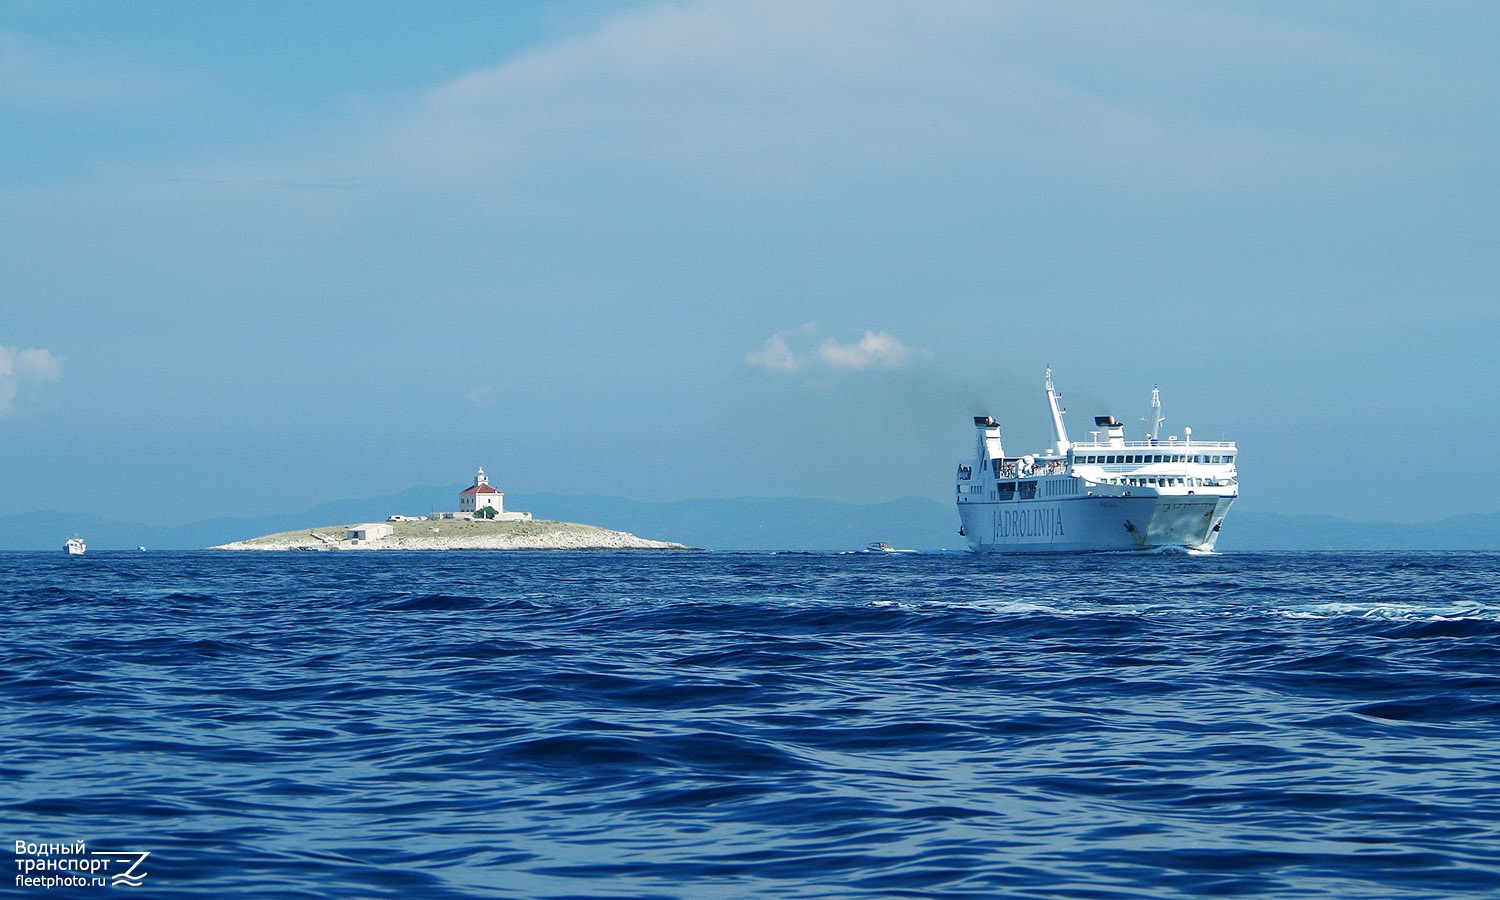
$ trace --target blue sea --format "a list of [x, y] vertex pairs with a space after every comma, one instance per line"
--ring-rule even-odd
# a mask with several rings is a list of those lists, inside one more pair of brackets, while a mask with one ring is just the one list
[[[944, 554], [537, 553], [103, 553], [68, 559], [60, 553], [0, 553], [0, 821], [18, 873], [0, 881], [7, 896], [87, 896], [117, 889], [151, 897], [419, 898], [1441, 898], [1500, 897], [1500, 553], [1129, 555], [1020, 559]], [[111, 879], [129, 866], [137, 887], [107, 887], [76, 872], [105, 864]]]

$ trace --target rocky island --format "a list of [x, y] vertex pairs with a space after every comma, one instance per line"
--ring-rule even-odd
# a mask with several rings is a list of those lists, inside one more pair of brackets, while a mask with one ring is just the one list
[[683, 544], [645, 539], [628, 533], [581, 524], [541, 520], [495, 521], [480, 519], [419, 519], [366, 525], [360, 524], [283, 532], [217, 546], [208, 549], [235, 551], [443, 550], [691, 550]]
[[392, 515], [386, 522], [323, 527], [278, 533], [208, 548], [212, 550], [253, 551], [403, 550], [693, 550], [679, 543], [644, 539], [628, 533], [581, 524], [533, 519], [530, 513], [505, 510], [503, 492], [490, 483], [483, 468], [479, 469], [473, 484], [458, 494], [459, 510], [422, 516]]

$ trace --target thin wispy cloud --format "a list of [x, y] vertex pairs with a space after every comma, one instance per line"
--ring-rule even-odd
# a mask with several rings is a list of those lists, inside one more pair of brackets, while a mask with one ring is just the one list
[[[757, 182], [850, 167], [885, 170], [929, 167], [934, 159], [992, 162], [1006, 167], [1199, 183], [1244, 183], [1271, 174], [1325, 177], [1409, 155], [1410, 147], [1378, 152], [1327, 115], [1299, 118], [1270, 103], [1226, 117], [1210, 93], [1184, 91], [1182, 84], [1227, 79], [1250, 94], [1265, 72], [1254, 60], [1295, 59], [1301, 76], [1336, 80], [1374, 95], [1386, 72], [1402, 63], [1274, 18], [1190, 5], [1161, 10], [1089, 2], [1038, 16], [1028, 3], [944, 2], [920, 6], [768, 1], [754, 4], [687, 2], [624, 12], [595, 31], [465, 75], [433, 90], [391, 130], [391, 163], [428, 177], [474, 177], [567, 156], [631, 162], [709, 176], [729, 171]], [[1115, 36], [1124, 30], [1153, 50], [1148, 58], [1123, 57]]]
[[494, 385], [479, 385], [470, 389], [465, 396], [466, 401], [473, 406], [481, 408], [487, 408], [496, 405], [500, 391]]
[[[359, 185], [428, 197], [434, 189], [501, 195], [506, 208], [538, 208], [567, 216], [555, 191], [578, 183], [580, 174], [629, 167], [671, 174], [683, 188], [753, 198], [826, 179], [965, 169], [980, 179], [1053, 178], [1154, 195], [1165, 188], [1196, 194], [1294, 181], [1324, 185], [1403, 167], [1428, 166], [1447, 149], [1421, 129], [1404, 129], [1374, 141], [1344, 110], [1400, 102], [1416, 64], [1270, 16], [1194, 4], [1071, 3], [1039, 14], [1034, 3], [943, 0], [921, 5], [765, 0], [752, 4], [686, 0], [625, 9], [591, 30], [466, 73], [415, 95], [399, 94], [367, 120], [340, 122], [319, 150], [292, 140], [289, 158], [226, 160], [198, 174], [205, 180], [294, 187]], [[1263, 91], [1267, 59], [1293, 62], [1295, 83], [1338, 84], [1341, 94], [1288, 104], [1306, 90]], [[1228, 115], [1217, 92], [1189, 86], [1220, 83], [1245, 102]]]
[[180, 86], [163, 73], [128, 57], [101, 51], [98, 47], [71, 47], [48, 42], [11, 31], [0, 30], [0, 108], [31, 110], [100, 107], [134, 103], [146, 98], [158, 98], [179, 92]]
[[62, 372], [62, 359], [47, 349], [20, 349], [0, 345], [0, 415], [9, 415], [14, 411], [18, 396], [25, 389], [35, 384], [58, 381]]
[[812, 325], [774, 334], [758, 349], [747, 354], [745, 360], [748, 365], [774, 372], [789, 374], [816, 370], [857, 372], [875, 370], [894, 370], [906, 367], [919, 353], [888, 332], [867, 330], [857, 341], [842, 342], [834, 338], [818, 339], [817, 329]]

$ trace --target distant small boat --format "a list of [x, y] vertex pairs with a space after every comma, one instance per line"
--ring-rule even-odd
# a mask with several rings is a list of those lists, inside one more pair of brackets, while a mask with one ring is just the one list
[[892, 546], [884, 542], [877, 541], [869, 544], [865, 547], [865, 552], [888, 553], [909, 553], [915, 551], [899, 549]]
[[76, 536], [67, 539], [64, 547], [66, 555], [83, 555], [87, 549], [84, 540]]

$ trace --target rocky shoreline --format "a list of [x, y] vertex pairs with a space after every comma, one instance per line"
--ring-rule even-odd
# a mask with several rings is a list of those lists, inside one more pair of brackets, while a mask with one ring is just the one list
[[388, 535], [356, 540], [347, 536], [350, 529], [368, 527], [357, 523], [284, 532], [216, 546], [207, 549], [230, 551], [356, 551], [553, 550], [695, 550], [680, 543], [643, 539], [632, 534], [582, 524], [541, 520], [497, 521], [453, 519], [383, 522], [393, 532]]

